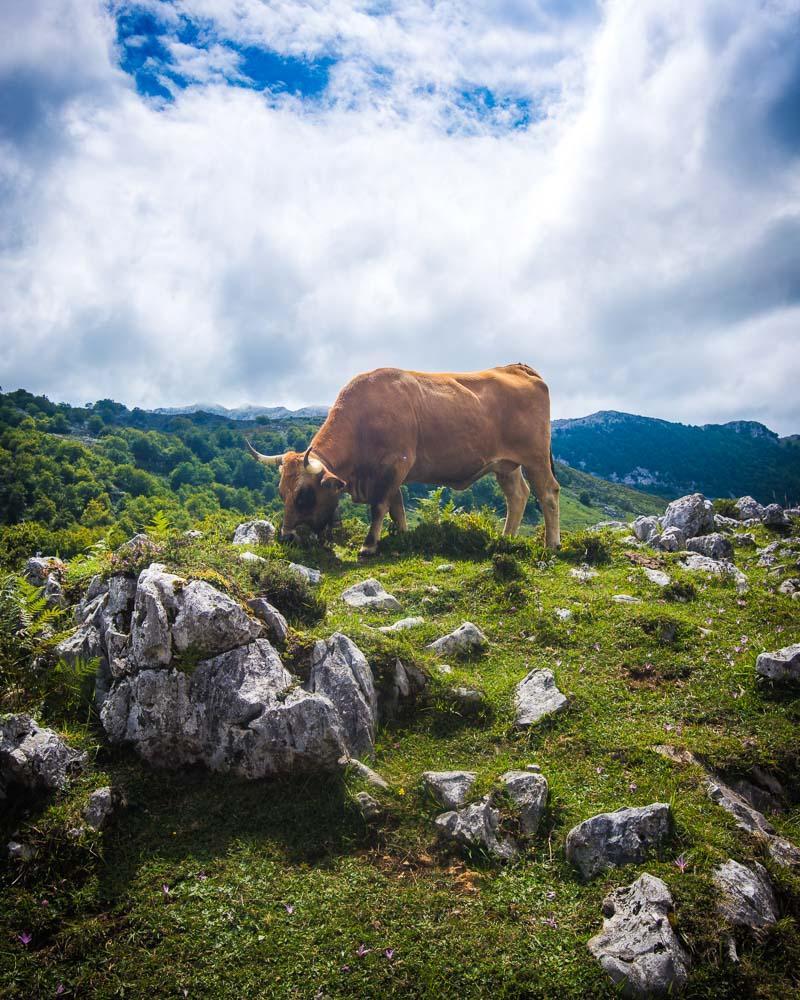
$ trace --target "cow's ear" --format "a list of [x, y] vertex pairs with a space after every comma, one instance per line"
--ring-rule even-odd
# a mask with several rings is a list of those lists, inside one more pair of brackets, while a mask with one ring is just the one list
[[345, 481], [329, 471], [325, 471], [323, 474], [320, 483], [324, 487], [340, 492], [346, 487]]

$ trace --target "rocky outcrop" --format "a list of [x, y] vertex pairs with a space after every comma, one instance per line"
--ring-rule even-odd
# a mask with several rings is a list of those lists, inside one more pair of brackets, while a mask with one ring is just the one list
[[764, 509], [765, 508], [751, 496], [742, 496], [735, 503], [736, 515], [739, 521], [754, 520], [761, 520]]
[[658, 518], [654, 516], [640, 516], [633, 521], [631, 527], [632, 532], [636, 539], [643, 542], [648, 542], [660, 533], [660, 523]]
[[800, 681], [800, 642], [773, 652], [763, 652], [756, 659], [756, 671], [759, 675], [772, 680], [783, 681]]
[[448, 810], [455, 810], [464, 804], [470, 790], [477, 778], [477, 773], [469, 771], [427, 771], [422, 774], [423, 787], [432, 795], [439, 805]]
[[470, 622], [464, 622], [458, 628], [429, 644], [426, 648], [440, 655], [465, 655], [482, 650], [487, 646], [487, 638], [480, 629]]
[[256, 597], [247, 601], [247, 605], [256, 617], [264, 624], [267, 637], [271, 640], [282, 644], [286, 642], [289, 627], [285, 617], [271, 604], [263, 597]]
[[667, 507], [662, 519], [662, 524], [664, 531], [673, 527], [679, 529], [686, 539], [710, 533], [714, 530], [714, 516], [712, 503], [699, 493], [694, 493], [672, 501]]
[[563, 711], [569, 702], [556, 685], [553, 672], [549, 668], [533, 669], [517, 686], [514, 695], [516, 713], [515, 723], [518, 728], [525, 728], [536, 723], [545, 716]]
[[687, 982], [689, 970], [689, 955], [673, 931], [670, 919], [674, 906], [670, 892], [662, 880], [644, 872], [633, 884], [613, 891], [603, 902], [604, 925], [602, 931], [588, 942], [589, 949], [624, 997], [659, 997], [676, 994]]
[[746, 593], [749, 588], [747, 577], [731, 562], [727, 560], [717, 560], [691, 551], [680, 563], [684, 569], [694, 572], [701, 572], [729, 578], [735, 585], [737, 592]]
[[517, 848], [512, 839], [500, 836], [500, 813], [493, 805], [491, 795], [487, 795], [478, 802], [457, 810], [447, 812], [436, 817], [435, 824], [442, 839], [451, 841], [464, 848], [481, 851], [498, 860], [509, 860], [517, 856]]
[[65, 788], [71, 776], [82, 770], [86, 762], [85, 754], [72, 748], [53, 730], [41, 727], [28, 715], [19, 714], [0, 717], [0, 798], [4, 797], [6, 786], [16, 784], [32, 790], [56, 790]]
[[686, 544], [686, 550], [695, 552], [715, 560], [732, 560], [734, 556], [733, 546], [729, 539], [717, 532], [689, 539]]
[[28, 559], [21, 575], [32, 585], [41, 588], [48, 604], [55, 607], [66, 607], [67, 603], [63, 595], [62, 582], [66, 566], [58, 557], [50, 556], [36, 556]]
[[599, 814], [575, 826], [568, 834], [565, 847], [567, 859], [578, 868], [584, 878], [590, 878], [609, 868], [643, 861], [651, 851], [660, 847], [668, 840], [671, 832], [671, 816], [669, 804], [663, 803], [654, 803], [647, 806], [638, 808], [624, 807], [610, 813]]
[[330, 639], [317, 641], [312, 652], [310, 676], [308, 686], [310, 691], [327, 697], [335, 707], [341, 720], [349, 749], [357, 756], [369, 756], [373, 754], [378, 711], [377, 700], [372, 672], [363, 654], [348, 637], [336, 632]]
[[774, 889], [765, 868], [756, 861], [750, 868], [731, 859], [716, 869], [712, 877], [720, 893], [719, 910], [723, 917], [733, 925], [753, 931], [758, 931], [775, 923], [779, 916], [778, 904]]
[[779, 504], [774, 503], [766, 506], [763, 510], [761, 516], [761, 521], [765, 526], [773, 528], [780, 528], [789, 526], [791, 522]]
[[256, 519], [239, 524], [234, 531], [233, 544], [242, 546], [249, 545], [269, 545], [275, 538], [275, 528], [269, 521]]
[[346, 589], [341, 596], [343, 601], [350, 607], [362, 609], [389, 610], [397, 611], [401, 609], [400, 603], [393, 595], [389, 594], [375, 578], [369, 578]]
[[651, 547], [663, 552], [674, 552], [683, 550], [686, 543], [686, 535], [681, 529], [675, 526], [670, 526], [659, 535], [652, 537], [649, 543]]

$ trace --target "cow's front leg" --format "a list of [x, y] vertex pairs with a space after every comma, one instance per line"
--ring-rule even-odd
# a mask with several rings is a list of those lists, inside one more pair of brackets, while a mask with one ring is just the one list
[[389, 505], [389, 512], [390, 516], [397, 526], [397, 529], [402, 532], [407, 531], [407, 522], [403, 499], [401, 490], [399, 488], [391, 498]]
[[381, 534], [383, 522], [390, 505], [388, 499], [371, 505], [371, 523], [369, 531], [359, 553], [361, 557], [370, 556], [376, 554], [377, 546]]

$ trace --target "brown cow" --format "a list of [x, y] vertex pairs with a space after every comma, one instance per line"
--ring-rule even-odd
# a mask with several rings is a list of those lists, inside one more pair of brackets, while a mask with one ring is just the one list
[[559, 546], [559, 486], [554, 476], [550, 448], [550, 408], [548, 388], [536, 371], [521, 363], [470, 373], [424, 373], [383, 367], [354, 377], [340, 392], [325, 421], [305, 453], [293, 452], [271, 456], [261, 455], [248, 444], [252, 455], [265, 464], [281, 466], [279, 490], [285, 505], [282, 538], [292, 538], [297, 525], [306, 524], [319, 531], [332, 524], [341, 492], [348, 491], [355, 502], [371, 504], [372, 520], [360, 555], [375, 554], [387, 510], [401, 531], [407, 526], [400, 486], [408, 481], [464, 489], [488, 473], [495, 474], [508, 503], [504, 534], [517, 533], [530, 491], [521, 469], [532, 482], [544, 516], [547, 546]]

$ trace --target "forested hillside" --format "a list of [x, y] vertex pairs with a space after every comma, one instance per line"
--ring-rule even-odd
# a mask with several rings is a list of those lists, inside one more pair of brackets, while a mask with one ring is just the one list
[[[244, 422], [205, 412], [177, 415], [131, 409], [106, 398], [80, 409], [20, 390], [0, 395], [0, 557], [11, 566], [38, 550], [56, 552], [68, 558], [101, 537], [116, 545], [161, 516], [175, 529], [186, 528], [197, 520], [220, 511], [280, 515], [281, 503], [277, 491], [278, 471], [254, 462], [245, 449], [246, 435], [264, 453], [306, 448], [320, 422], [298, 417]], [[605, 518], [660, 512], [664, 504], [657, 498], [560, 466], [558, 472], [562, 485], [562, 515], [565, 527], [583, 527]], [[456, 505], [468, 510], [486, 506], [502, 516], [506, 504], [493, 476], [485, 478], [466, 491], [452, 495]], [[406, 490], [410, 507], [429, 492], [429, 487], [413, 485]], [[532, 497], [525, 516], [528, 526], [538, 523], [540, 513]], [[367, 510], [344, 500], [343, 514], [365, 516]]]
[[594, 475], [644, 489], [671, 498], [695, 491], [714, 497], [736, 497], [750, 494], [764, 504], [774, 502], [790, 505], [800, 500], [800, 440], [797, 436], [782, 438], [762, 424], [750, 421], [739, 421], [721, 425], [693, 426], [613, 411], [602, 411], [583, 418], [553, 421], [553, 449], [557, 458]]

